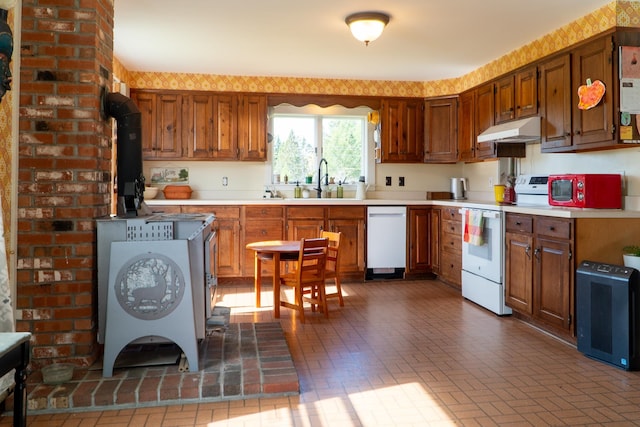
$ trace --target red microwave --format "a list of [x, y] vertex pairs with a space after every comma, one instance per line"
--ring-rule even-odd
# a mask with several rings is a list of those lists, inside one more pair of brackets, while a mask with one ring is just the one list
[[548, 181], [548, 197], [549, 205], [554, 206], [585, 208], [599, 208], [620, 209], [622, 206], [622, 178], [620, 174], [566, 174], [562, 175], [550, 175]]

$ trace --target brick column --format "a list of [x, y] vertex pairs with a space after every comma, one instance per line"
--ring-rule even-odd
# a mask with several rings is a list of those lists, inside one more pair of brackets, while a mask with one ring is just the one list
[[97, 293], [95, 219], [109, 214], [110, 193], [111, 125], [100, 117], [100, 87], [110, 87], [113, 50], [113, 0], [23, 0], [22, 40], [21, 59], [19, 163], [17, 305], [18, 313], [17, 330], [34, 332], [35, 338], [31, 361], [36, 367], [56, 361], [69, 361], [81, 365], [90, 365], [99, 353], [96, 338], [97, 318]]

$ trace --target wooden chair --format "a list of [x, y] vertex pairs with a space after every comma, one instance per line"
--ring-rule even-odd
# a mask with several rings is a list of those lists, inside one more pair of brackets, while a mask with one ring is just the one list
[[302, 239], [297, 266], [295, 271], [281, 276], [280, 283], [281, 287], [287, 286], [294, 288], [294, 303], [281, 299], [280, 305], [298, 311], [302, 324], [305, 320], [303, 303], [309, 302], [313, 311], [317, 305], [324, 314], [324, 318], [328, 318], [328, 311], [326, 302], [325, 283], [325, 273], [327, 257], [328, 238], [314, 238], [312, 239]]
[[339, 274], [340, 269], [339, 252], [341, 236], [340, 232], [321, 231], [321, 237], [329, 239], [329, 245], [327, 251], [327, 259], [325, 275], [325, 279], [328, 280], [333, 279], [336, 288], [336, 292], [326, 294], [326, 298], [338, 298], [340, 306], [344, 306], [343, 297], [341, 289], [341, 284]]

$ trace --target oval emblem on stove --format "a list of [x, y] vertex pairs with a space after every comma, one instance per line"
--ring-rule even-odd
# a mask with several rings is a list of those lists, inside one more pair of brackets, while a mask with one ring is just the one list
[[183, 297], [185, 289], [185, 281], [182, 271], [174, 261], [164, 255], [156, 253], [139, 254], [129, 260], [118, 272], [114, 286], [117, 300], [125, 311], [134, 317], [145, 320], [151, 320], [163, 318], [172, 312], [179, 304]]

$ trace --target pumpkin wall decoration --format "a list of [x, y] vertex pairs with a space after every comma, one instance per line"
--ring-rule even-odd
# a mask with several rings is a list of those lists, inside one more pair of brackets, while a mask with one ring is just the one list
[[605, 86], [603, 82], [599, 80], [591, 81], [591, 79], [587, 79], [586, 84], [582, 85], [578, 88], [578, 93], [579, 99], [578, 108], [582, 110], [587, 110], [592, 108], [596, 106], [600, 102], [606, 91]]

